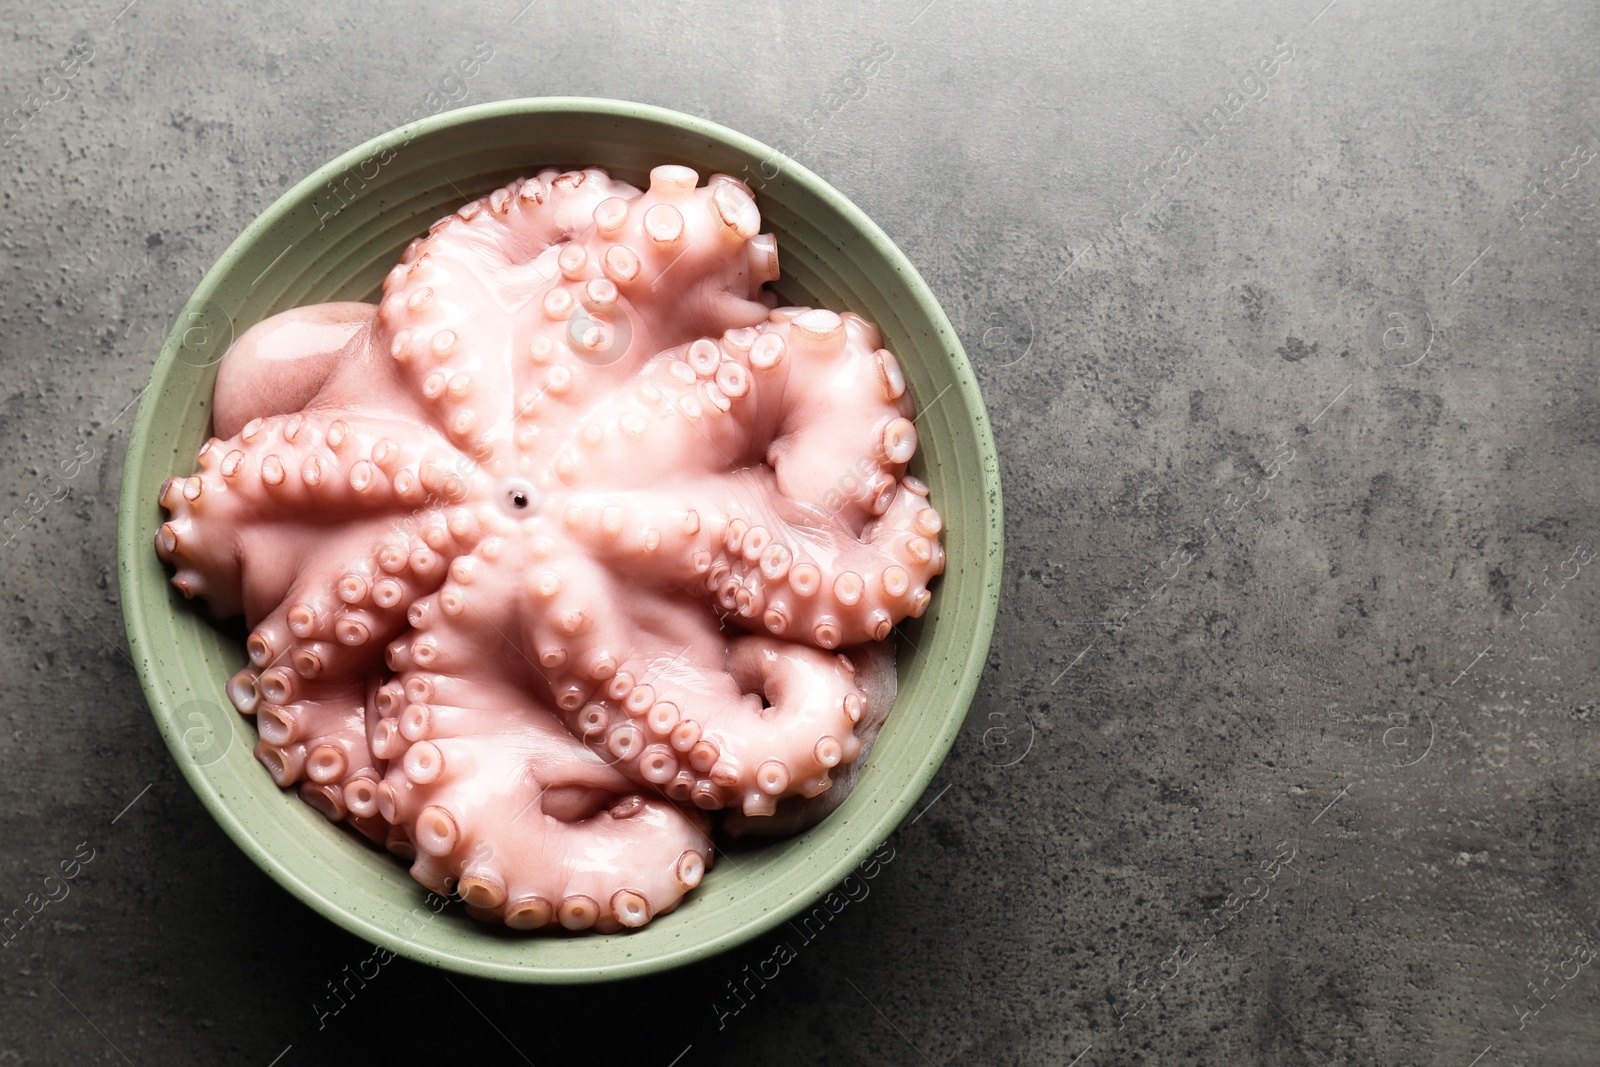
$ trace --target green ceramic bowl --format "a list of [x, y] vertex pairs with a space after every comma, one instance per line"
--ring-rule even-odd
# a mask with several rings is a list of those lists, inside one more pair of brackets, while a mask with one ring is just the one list
[[[332, 161], [299, 183], [245, 229], [202, 280], [161, 349], [129, 443], [119, 518], [120, 575], [125, 617], [135, 662], [156, 722], [196, 794], [230, 837], [274, 879], [314, 909], [363, 939], [416, 960], [483, 977], [542, 983], [595, 981], [646, 974], [710, 956], [766, 932], [816, 902], [879, 845], [914, 807], [960, 729], [986, 660], [1002, 577], [1002, 519], [997, 457], [983, 402], [960, 343], [924, 281], [886, 235], [856, 207], [813, 173], [748, 138], [707, 121], [649, 106], [593, 99], [543, 98], [487, 104], [443, 114], [388, 133]], [[916, 473], [928, 482], [946, 524], [947, 568], [925, 617], [905, 627], [897, 704], [847, 803], [812, 831], [718, 863], [680, 909], [632, 933], [575, 937], [519, 936], [476, 922], [452, 905], [433, 915], [404, 867], [276, 787], [252, 756], [255, 726], [228, 706], [222, 683], [245, 662], [241, 644], [174, 591], [153, 548], [159, 487], [168, 476], [192, 473], [198, 447], [208, 436], [215, 367], [236, 334], [270, 314], [311, 302], [376, 299], [382, 279], [410, 239], [469, 199], [544, 167], [598, 165], [641, 187], [650, 168], [665, 162], [741, 176], [755, 188], [766, 227], [778, 234], [784, 302], [852, 310], [880, 325], [887, 346], [897, 353], [920, 412]]]

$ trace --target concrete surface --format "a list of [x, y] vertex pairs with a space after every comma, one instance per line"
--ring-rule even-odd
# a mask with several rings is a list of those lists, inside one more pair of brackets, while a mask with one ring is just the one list
[[[902, 0], [883, 6], [581, 2], [215, 6], [184, 0], [7, 3], [0, 25], [0, 196], [0, 504], [49, 499], [1, 552], [0, 901], [8, 911], [67, 863], [67, 892], [0, 952], [0, 1063], [279, 1064], [366, 1062], [376, 1050], [405, 1062], [712, 1064], [1594, 1064], [1600, 1035], [1595, 821], [1600, 587], [1595, 303], [1600, 279], [1600, 9], [1587, 4], [1345, 1], [1010, 5]], [[397, 962], [319, 1029], [312, 1002], [370, 951], [281, 892], [229, 843], [192, 797], [153, 728], [125, 653], [114, 574], [113, 521], [130, 412], [169, 323], [202, 272], [256, 213], [317, 164], [423, 109], [548, 92], [628, 97], [700, 114], [786, 148], [852, 197], [903, 246], [945, 304], [978, 366], [1002, 450], [1010, 539], [1005, 598], [987, 679], [963, 735], [869, 894], [737, 1009], [727, 986], [772, 954], [766, 942], [669, 976], [604, 989], [503, 988]], [[445, 76], [485, 39], [496, 54], [462, 90]], [[875, 78], [855, 73], [879, 40], [894, 51]]]

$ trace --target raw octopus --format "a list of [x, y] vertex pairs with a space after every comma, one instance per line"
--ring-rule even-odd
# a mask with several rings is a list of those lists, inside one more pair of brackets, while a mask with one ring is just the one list
[[798, 829], [836, 803], [893, 695], [892, 626], [926, 610], [945, 557], [927, 487], [905, 471], [918, 443], [904, 377], [874, 325], [849, 312], [776, 306], [777, 248], [743, 182], [661, 165], [643, 192], [596, 169], [540, 172], [471, 202], [411, 243], [384, 282], [381, 303], [332, 303], [282, 312], [245, 332], [219, 367], [211, 438], [199, 451], [197, 473], [165, 484], [157, 549], [184, 595], [203, 597], [218, 617], [245, 616], [248, 665], [225, 684], [231, 703], [258, 722], [257, 756], [278, 783], [400, 855], [423, 886], [459, 896], [473, 915], [520, 929], [620, 930], [672, 911], [712, 863], [709, 813], [727, 808], [732, 833]]

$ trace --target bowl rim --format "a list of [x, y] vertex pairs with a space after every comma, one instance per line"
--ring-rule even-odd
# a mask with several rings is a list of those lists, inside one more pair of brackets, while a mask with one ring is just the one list
[[[222, 830], [259, 868], [302, 903], [351, 934], [410, 959], [471, 976], [526, 983], [565, 984], [612, 981], [668, 970], [731, 950], [792, 918], [851, 872], [895, 830], [923, 796], [963, 726], [986, 663], [998, 609], [1003, 567], [1004, 538], [998, 455], [987, 411], [965, 351], [937, 299], [907, 257], [879, 226], [832, 185], [790, 157], [750, 137], [712, 121], [659, 106], [605, 98], [550, 96], [500, 100], [443, 112], [386, 131], [324, 163], [279, 196], [238, 234], [203, 276], [179, 313], [157, 356], [130, 433], [119, 492], [117, 535], [119, 585], [124, 621], [142, 691], [159, 730], [191, 789]], [[146, 621], [148, 584], [131, 562], [134, 553], [150, 551], [139, 527], [146, 502], [130, 491], [153, 458], [147, 445], [162, 394], [177, 362], [175, 351], [187, 315], [202, 308], [252, 245], [286, 217], [307, 194], [377, 153], [442, 130], [505, 117], [568, 114], [641, 120], [675, 128], [763, 159], [780, 160], [783, 174], [845, 218], [894, 268], [912, 300], [930, 319], [957, 372], [952, 386], [972, 410], [986, 529], [983, 541], [972, 545], [981, 584], [976, 632], [958, 672], [954, 696], [964, 710], [935, 737], [930, 758], [912, 771], [908, 785], [898, 796], [862, 814], [857, 843], [795, 890], [783, 905], [751, 915], [712, 936], [644, 957], [585, 967], [505, 964], [421, 945], [317, 891], [257, 841], [195, 761], [184, 758], [160, 708], [177, 706], [182, 701], [147, 658], [152, 638]]]

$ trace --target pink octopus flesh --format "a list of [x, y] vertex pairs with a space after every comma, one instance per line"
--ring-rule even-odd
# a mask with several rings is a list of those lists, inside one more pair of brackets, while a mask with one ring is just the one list
[[381, 303], [329, 303], [275, 315], [243, 334], [219, 367], [213, 429], [193, 476], [169, 480], [159, 499], [170, 515], [155, 540], [178, 589], [248, 623], [248, 666], [226, 684], [232, 704], [258, 722], [257, 756], [277, 782], [406, 859], [422, 885], [459, 896], [474, 915], [518, 928], [634, 928], [676, 907], [712, 862], [709, 812], [727, 807], [730, 833], [795, 830], [833, 806], [894, 694], [890, 627], [925, 610], [945, 559], [926, 486], [905, 472], [918, 443], [904, 377], [873, 325], [850, 313], [776, 306], [777, 251], [748, 188], [733, 178], [662, 165], [643, 192], [596, 169], [539, 173], [470, 203], [411, 243], [384, 283]]

